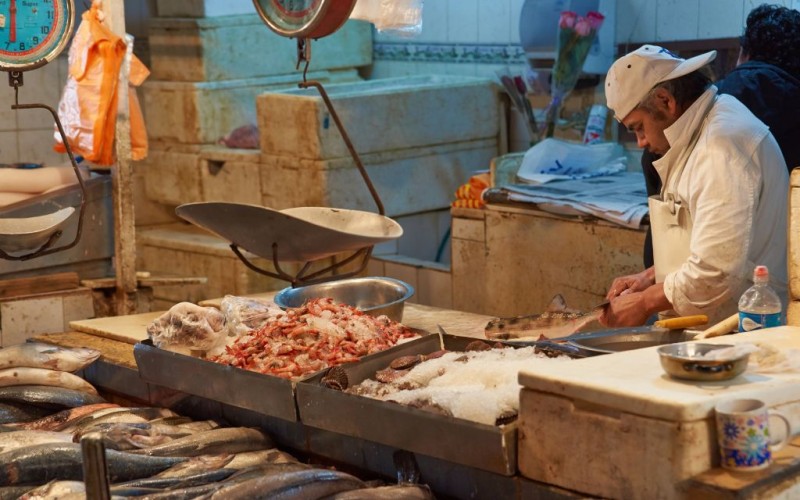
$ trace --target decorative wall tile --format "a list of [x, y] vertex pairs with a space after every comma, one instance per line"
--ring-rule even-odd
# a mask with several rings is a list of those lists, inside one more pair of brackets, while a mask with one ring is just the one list
[[380, 61], [384, 60], [453, 63], [484, 64], [521, 64], [526, 62], [526, 58], [521, 46], [509, 44], [473, 44], [439, 43], [388, 42], [374, 44], [374, 61]]
[[698, 33], [698, 37], [702, 39], [707, 38], [720, 38], [737, 36], [742, 33], [744, 25], [742, 18], [743, 5], [739, 1], [725, 0], [704, 0], [699, 3], [698, 22], [699, 28]]
[[626, 52], [639, 46], [642, 42], [655, 40], [656, 36], [656, 2], [652, 0], [618, 0], [617, 9], [616, 36], [616, 40], [618, 44], [630, 44], [630, 48], [625, 50]]
[[658, 21], [656, 27], [656, 41], [662, 41], [689, 40], [697, 38], [699, 25], [698, 20], [699, 4], [698, 0], [657, 0], [656, 16]]
[[478, 34], [477, 41], [481, 43], [510, 43], [513, 37], [509, 27], [512, 14], [510, 10], [510, 0], [496, 0], [492, 1], [481, 1], [478, 5]]
[[480, 22], [478, 15], [478, 10], [479, 0], [447, 0], [448, 6], [448, 41], [458, 43], [471, 43], [478, 40], [478, 26]]

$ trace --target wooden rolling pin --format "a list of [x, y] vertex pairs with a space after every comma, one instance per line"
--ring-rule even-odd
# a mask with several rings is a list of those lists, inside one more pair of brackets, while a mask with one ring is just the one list
[[695, 337], [695, 340], [710, 338], [727, 334], [738, 330], [739, 315], [738, 312], [732, 315], [707, 329]]
[[655, 321], [654, 324], [655, 327], [672, 329], [681, 329], [701, 325], [708, 323], [708, 317], [705, 315], [694, 315], [692, 316], [686, 316]]

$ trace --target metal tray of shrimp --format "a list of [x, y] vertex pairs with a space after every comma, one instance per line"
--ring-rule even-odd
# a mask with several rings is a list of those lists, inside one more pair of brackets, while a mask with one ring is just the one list
[[[478, 423], [399, 404], [348, 393], [337, 390], [324, 383], [325, 371], [298, 383], [296, 393], [300, 419], [305, 425], [394, 447], [507, 476], [516, 474], [517, 440], [517, 422], [498, 426]], [[477, 339], [447, 335], [429, 335], [403, 344], [355, 363], [340, 365], [347, 377], [347, 385], [355, 385], [374, 376], [377, 371], [383, 369], [400, 356], [412, 356], [429, 354], [441, 349], [441, 342], [446, 350], [461, 351]]]
[[295, 402], [295, 387], [297, 382], [221, 364], [155, 347], [149, 339], [138, 343], [134, 347], [134, 354], [138, 367], [140, 377], [147, 382], [230, 405], [289, 421], [298, 421], [298, 414]]

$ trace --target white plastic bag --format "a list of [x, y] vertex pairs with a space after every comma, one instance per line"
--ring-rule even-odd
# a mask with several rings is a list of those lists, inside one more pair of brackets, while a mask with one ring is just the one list
[[252, 330], [260, 328], [269, 318], [284, 314], [281, 308], [272, 302], [251, 298], [226, 295], [222, 300], [220, 306], [220, 310], [225, 318], [229, 336], [236, 337], [247, 334]]
[[412, 37], [420, 35], [422, 28], [422, 16], [423, 0], [359, 0], [351, 13], [350, 18], [363, 20], [373, 23], [378, 31], [392, 35]]
[[530, 148], [525, 154], [517, 176], [523, 183], [540, 184], [556, 180], [574, 180], [614, 174], [626, 170], [627, 162], [623, 148], [620, 144], [610, 142], [590, 144], [584, 144], [572, 143], [552, 138], [547, 138]]

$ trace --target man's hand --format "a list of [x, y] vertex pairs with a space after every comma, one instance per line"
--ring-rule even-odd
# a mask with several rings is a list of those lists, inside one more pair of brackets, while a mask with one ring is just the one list
[[646, 270], [636, 274], [616, 278], [613, 282], [606, 296], [606, 300], [611, 300], [619, 296], [637, 292], [641, 292], [653, 285], [655, 281], [654, 268], [652, 267]]
[[604, 310], [599, 319], [600, 323], [608, 327], [618, 327], [639, 326], [644, 325], [650, 315], [645, 305], [644, 294], [640, 292], [631, 292], [614, 298]]

